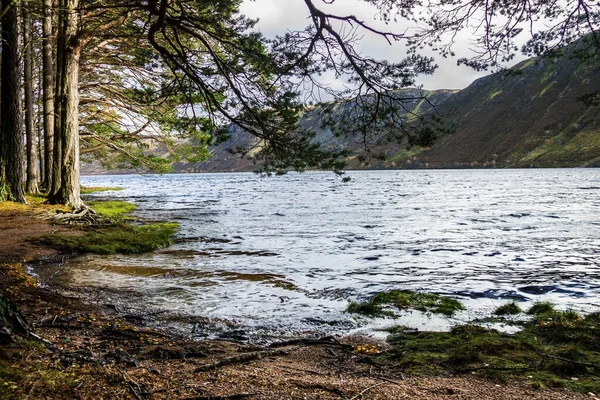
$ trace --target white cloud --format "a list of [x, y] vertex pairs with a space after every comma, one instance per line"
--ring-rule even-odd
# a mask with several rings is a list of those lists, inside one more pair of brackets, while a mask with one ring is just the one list
[[[242, 13], [250, 17], [260, 19], [257, 27], [265, 36], [270, 37], [292, 30], [301, 29], [310, 24], [308, 8], [302, 0], [245, 0], [241, 8]], [[460, 89], [467, 86], [476, 79], [489, 73], [475, 71], [469, 67], [457, 66], [456, 58], [444, 58], [431, 51], [425, 51], [421, 54], [433, 57], [439, 66], [435, 74], [430, 76], [420, 76], [417, 80], [417, 84], [422, 86], [426, 89]], [[391, 22], [387, 24], [379, 18], [377, 9], [361, 0], [344, 0], [331, 3], [318, 3], [324, 11], [344, 15], [352, 14], [378, 29], [397, 32], [402, 32], [411, 27], [405, 22]], [[382, 37], [369, 32], [365, 32], [359, 49], [363, 53], [379, 59], [386, 59], [390, 61], [398, 61], [406, 56], [406, 50], [402, 43], [395, 43], [391, 45]], [[461, 33], [458, 37], [457, 43], [454, 49], [459, 57], [471, 54], [468, 33]]]

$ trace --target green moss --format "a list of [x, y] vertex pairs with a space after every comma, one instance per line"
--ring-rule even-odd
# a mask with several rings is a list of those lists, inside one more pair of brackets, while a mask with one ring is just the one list
[[81, 187], [80, 191], [82, 195], [83, 194], [89, 194], [97, 192], [112, 191], [116, 191], [123, 190], [123, 188], [121, 187]]
[[395, 313], [383, 309], [382, 305], [372, 301], [367, 301], [363, 302], [351, 302], [347, 308], [347, 312], [352, 313], [375, 317], [380, 317], [393, 316]]
[[367, 301], [359, 303], [353, 302], [348, 306], [347, 311], [353, 313], [357, 313], [370, 316], [393, 316], [396, 314], [389, 310], [384, 310], [384, 306], [394, 307], [398, 310], [403, 310], [412, 309], [424, 312], [428, 312], [450, 316], [459, 310], [463, 310], [465, 308], [458, 300], [447, 297], [429, 293], [415, 292], [395, 290], [383, 292], [377, 294]]
[[600, 386], [597, 376], [600, 371], [600, 313], [593, 313], [583, 317], [572, 311], [558, 312], [543, 305], [530, 321], [526, 322], [523, 330], [515, 334], [508, 334], [470, 324], [453, 327], [450, 332], [417, 332], [400, 327], [394, 330], [387, 340], [393, 347], [382, 359], [402, 368], [408, 373], [420, 375], [467, 373], [475, 373], [479, 376], [499, 382], [510, 382], [521, 381], [532, 385], [537, 388], [562, 387], [581, 392], [599, 392]]
[[175, 223], [157, 223], [146, 225], [134, 226], [126, 224], [116, 224], [108, 227], [90, 228], [83, 236], [44, 235], [33, 240], [35, 242], [48, 245], [59, 250], [80, 253], [110, 254], [119, 253], [126, 254], [147, 252], [170, 245], [172, 236], [176, 233], [179, 225]]
[[516, 315], [522, 313], [523, 311], [516, 303], [514, 300], [503, 305], [498, 307], [493, 313], [496, 315]]
[[99, 214], [103, 216], [111, 218], [120, 217], [128, 213], [132, 212], [136, 209], [136, 205], [128, 202], [111, 200], [112, 201], [92, 201], [87, 203], [89, 207], [90, 207]]

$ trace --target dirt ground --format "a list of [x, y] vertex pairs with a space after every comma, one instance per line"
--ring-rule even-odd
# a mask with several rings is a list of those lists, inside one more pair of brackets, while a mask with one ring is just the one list
[[525, 383], [500, 384], [482, 379], [476, 373], [460, 376], [428, 377], [404, 376], [403, 371], [388, 365], [377, 364], [367, 353], [357, 351], [356, 345], [372, 344], [367, 338], [326, 338], [322, 340], [302, 340], [265, 347], [227, 341], [191, 341], [171, 333], [147, 328], [143, 316], [119, 315], [111, 305], [91, 304], [76, 293], [66, 294], [55, 288], [38, 288], [34, 280], [25, 274], [22, 263], [41, 258], [57, 261], [52, 250], [27, 242], [32, 237], [51, 232], [78, 234], [69, 226], [54, 226], [37, 215], [48, 211], [35, 206], [0, 207], [0, 291], [17, 305], [38, 336], [48, 342], [43, 344], [31, 338], [20, 340], [10, 345], [0, 346], [0, 398], [57, 399], [77, 398], [90, 399], [348, 399], [595, 399], [594, 394], [578, 394], [565, 390], [541, 390]]

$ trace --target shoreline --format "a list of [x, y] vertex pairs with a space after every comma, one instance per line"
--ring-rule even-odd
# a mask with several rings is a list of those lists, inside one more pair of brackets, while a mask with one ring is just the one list
[[367, 339], [359, 337], [318, 341], [291, 341], [277, 347], [263, 347], [230, 340], [193, 341], [171, 332], [148, 328], [147, 322], [138, 315], [123, 316], [110, 304], [94, 304], [84, 297], [75, 297], [67, 290], [62, 292], [56, 288], [39, 288], [25, 270], [25, 263], [45, 257], [51, 261], [66, 261], [56, 251], [28, 242], [29, 238], [53, 231], [68, 235], [76, 234], [76, 230], [68, 226], [56, 226], [37, 218], [44, 209], [34, 205], [0, 208], [0, 245], [4, 250], [0, 255], [0, 292], [16, 305], [40, 337], [52, 343], [54, 350], [28, 340], [20, 340], [11, 345], [0, 346], [0, 359], [9, 363], [0, 365], [0, 397], [15, 398], [95, 398], [174, 399], [242, 398], [257, 399], [360, 399], [387, 399], [398, 398], [421, 399], [518, 399], [522, 398], [589, 399], [589, 395], [575, 393], [565, 389], [541, 390], [521, 382], [499, 384], [472, 374], [457, 376], [423, 376], [405, 377], [402, 369], [378, 364], [367, 352], [356, 350], [376, 345]]

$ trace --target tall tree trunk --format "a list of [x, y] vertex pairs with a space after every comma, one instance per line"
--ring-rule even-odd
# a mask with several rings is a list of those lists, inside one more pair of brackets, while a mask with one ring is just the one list
[[54, 103], [54, 79], [53, 44], [52, 31], [53, 23], [52, 10], [53, 4], [52, 0], [43, 0], [43, 12], [42, 33], [43, 37], [42, 44], [42, 72], [43, 108], [44, 144], [44, 162], [45, 168], [43, 180], [47, 191], [51, 192], [52, 181], [54, 138], [54, 120], [55, 116]]
[[43, 84], [43, 70], [40, 62], [35, 67], [37, 71], [37, 84], [35, 97], [37, 102], [36, 104], [37, 108], [36, 124], [37, 140], [38, 145], [37, 147], [39, 164], [40, 168], [39, 174], [42, 186], [47, 188], [47, 183], [45, 182], [46, 172], [45, 156], [44, 152], [45, 148], [45, 144], [43, 124], [44, 113], [43, 104], [43, 96], [42, 92]]
[[[79, 92], [78, 88], [81, 46], [78, 36], [78, 0], [61, 0], [65, 20], [59, 29], [59, 39], [62, 35], [64, 48], [58, 47], [58, 52], [62, 54], [60, 76], [60, 87], [56, 94], [61, 98], [61, 104], [59, 118], [60, 131], [55, 131], [55, 135], [61, 135], [62, 166], [61, 171], [61, 186], [57, 202], [70, 206], [77, 211], [85, 207], [80, 196], [80, 171], [79, 148]], [[60, 29], [65, 29], [61, 33]]]
[[63, 80], [65, 74], [64, 67], [66, 40], [65, 35], [66, 11], [65, 6], [66, 0], [54, 0], [54, 8], [58, 10], [56, 48], [56, 63], [54, 73], [54, 89], [53, 93], [54, 97], [53, 108], [54, 109], [53, 118], [52, 162], [49, 166], [50, 182], [48, 193], [49, 193], [49, 200], [54, 203], [61, 203], [61, 198], [60, 194], [61, 182], [62, 150], [61, 117], [64, 100], [62, 92]]
[[19, 36], [18, 0], [2, 0], [0, 4], [4, 14], [1, 21], [2, 29], [2, 57], [0, 78], [1, 84], [0, 115], [1, 115], [0, 128], [3, 145], [6, 181], [10, 191], [11, 198], [18, 202], [26, 203], [24, 194], [23, 181], [23, 144], [21, 110], [20, 75], [21, 69], [19, 55]]
[[39, 177], [38, 172], [37, 157], [36, 134], [34, 128], [33, 86], [33, 68], [32, 64], [33, 58], [31, 35], [32, 26], [31, 19], [26, 7], [23, 7], [23, 37], [24, 53], [23, 57], [24, 63], [24, 80], [25, 122], [26, 145], [27, 157], [27, 174], [26, 191], [35, 194], [39, 193], [38, 183]]

